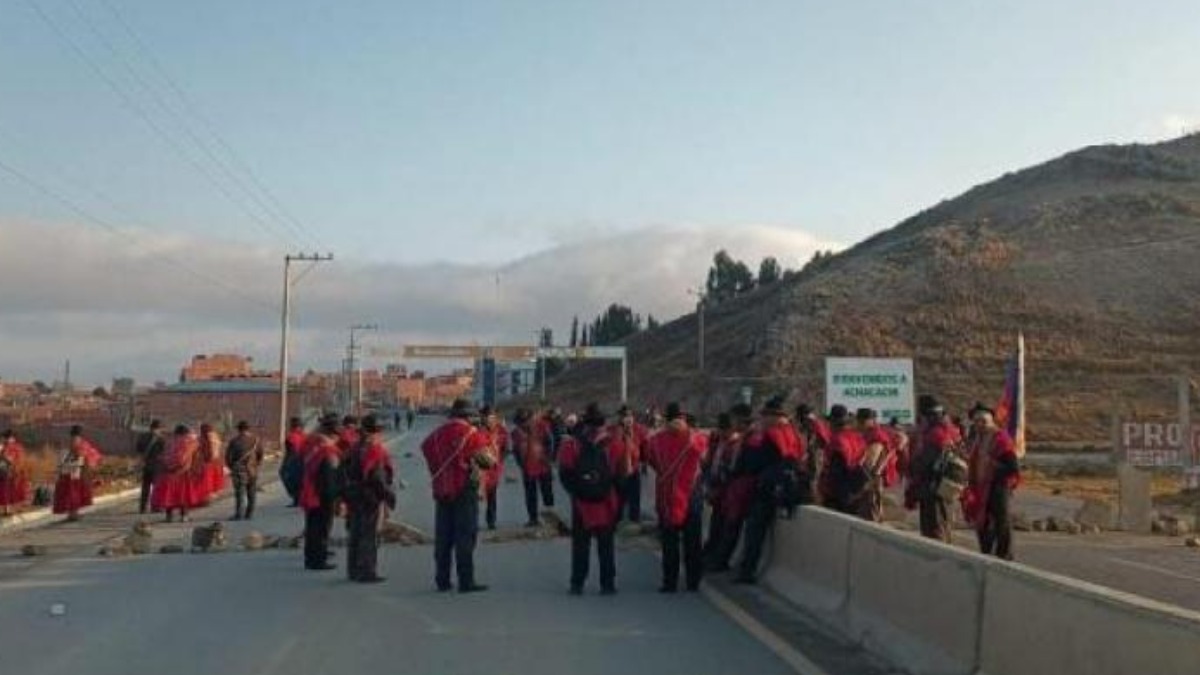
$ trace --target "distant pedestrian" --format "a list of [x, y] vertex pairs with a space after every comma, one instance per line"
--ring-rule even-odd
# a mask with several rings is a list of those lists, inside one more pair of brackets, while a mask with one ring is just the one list
[[581, 594], [588, 576], [591, 540], [596, 539], [601, 595], [616, 594], [615, 531], [620, 503], [617, 488], [619, 481], [629, 470], [629, 465], [623, 458], [617, 445], [613, 443], [612, 429], [605, 429], [606, 417], [595, 403], [588, 406], [580, 421], [581, 427], [577, 435], [564, 440], [559, 453], [560, 477], [564, 487], [572, 497], [572, 554], [569, 592], [574, 595]]
[[350, 454], [345, 473], [344, 497], [348, 508], [348, 521], [347, 566], [350, 580], [362, 583], [377, 583], [385, 580], [378, 573], [377, 561], [380, 526], [387, 520], [387, 511], [396, 507], [396, 496], [392, 486], [395, 472], [389, 455], [383, 441], [383, 430], [374, 415], [366, 415], [361, 422], [362, 442]]
[[235, 513], [231, 520], [252, 519], [256, 503], [259, 471], [264, 455], [261, 439], [250, 431], [250, 424], [244, 420], [237, 423], [237, 433], [229, 443], [225, 453], [226, 466], [229, 470], [235, 498]]
[[627, 520], [633, 523], [639, 523], [641, 519], [642, 466], [649, 436], [648, 430], [636, 420], [634, 413], [628, 405], [622, 405], [617, 412], [617, 422], [610, 427], [608, 435], [621, 464], [620, 478], [617, 487], [620, 503], [618, 513], [618, 520]]
[[57, 514], [67, 514], [67, 520], [79, 520], [79, 510], [93, 504], [92, 485], [93, 473], [100, 463], [101, 455], [94, 445], [84, 437], [82, 427], [77, 424], [70, 428], [68, 448], [61, 454], [58, 469], [58, 477], [55, 488], [53, 512]]
[[538, 505], [539, 490], [544, 508], [552, 508], [554, 504], [553, 481], [550, 453], [550, 447], [553, 442], [553, 434], [551, 422], [547, 419], [528, 410], [524, 409], [518, 411], [514, 419], [515, 425], [512, 435], [513, 452], [522, 474], [525, 502], [528, 519], [525, 526], [535, 527], [540, 524]]
[[474, 558], [478, 529], [478, 491], [480, 470], [490, 467], [492, 460], [486, 450], [488, 439], [469, 422], [476, 414], [467, 400], [459, 399], [452, 404], [448, 420], [425, 439], [421, 447], [430, 474], [435, 507], [436, 534], [435, 541], [436, 587], [443, 592], [451, 590], [451, 563], [456, 565], [459, 592], [466, 593], [487, 590], [486, 586], [478, 582], [475, 572]]
[[12, 430], [9, 429], [0, 434], [0, 515], [7, 517], [13, 515], [13, 511], [25, 503], [29, 498], [29, 479], [24, 448]]
[[656, 502], [662, 551], [662, 583], [658, 592], [673, 593], [677, 591], [681, 561], [681, 546], [686, 588], [690, 591], [698, 590], [703, 575], [702, 544], [702, 494], [700, 482], [702, 461], [707, 451], [707, 436], [698, 433], [688, 425], [686, 415], [678, 403], [670, 403], [666, 411], [666, 427], [650, 439], [646, 461], [656, 473]]
[[497, 525], [498, 498], [497, 498], [498, 488], [503, 476], [505, 460], [509, 452], [509, 434], [501, 416], [490, 406], [485, 406], [480, 410], [481, 424], [480, 431], [488, 437], [487, 451], [494, 463], [491, 467], [482, 471], [482, 497], [485, 503], [485, 521], [489, 530], [495, 530]]
[[1010, 505], [1012, 491], [1020, 484], [1020, 468], [1013, 441], [1007, 432], [996, 424], [994, 411], [978, 404], [971, 414], [973, 431], [967, 451], [969, 484], [961, 497], [964, 517], [976, 530], [981, 553], [1008, 560], [1013, 557]]
[[334, 570], [337, 566], [329, 561], [329, 538], [336, 512], [340, 488], [338, 479], [341, 463], [341, 451], [338, 445], [338, 425], [336, 416], [327, 415], [322, 419], [319, 430], [308, 438], [299, 504], [305, 510], [304, 553], [305, 570]]
[[163, 434], [161, 420], [154, 419], [150, 422], [148, 430], [139, 435], [135, 445], [136, 452], [141, 462], [141, 489], [139, 503], [139, 513], [144, 514], [148, 511], [153, 483], [161, 467], [162, 456], [166, 449], [166, 440]]
[[400, 412], [398, 410], [393, 412], [393, 429], [397, 432], [402, 431], [401, 425], [402, 419]]
[[412, 407], [408, 407], [406, 411], [406, 429], [411, 430], [415, 422], [416, 413]]
[[959, 428], [950, 418], [937, 400], [923, 395], [918, 407], [922, 414], [910, 463], [905, 497], [906, 507], [919, 509], [920, 532], [922, 536], [950, 543], [952, 535], [950, 519], [950, 505], [957, 499], [956, 486], [961, 486], [954, 478], [964, 463], [959, 455], [962, 439]]
[[299, 493], [303, 477], [304, 459], [304, 453], [307, 446], [307, 436], [302, 418], [292, 417], [289, 422], [289, 428], [284, 441], [284, 456], [279, 469], [280, 478], [285, 490], [291, 499], [290, 507], [297, 507], [299, 503]]
[[165, 451], [153, 485], [151, 504], [153, 510], [165, 512], [166, 522], [173, 522], [177, 512], [182, 523], [188, 521], [188, 511], [201, 503], [203, 497], [198, 492], [200, 485], [194, 478], [196, 465], [199, 461], [199, 440], [186, 425], [177, 425], [174, 430], [172, 437]]
[[223, 491], [227, 486], [222, 440], [211, 424], [204, 423], [200, 426], [198, 460], [195, 468], [198, 483], [197, 496], [199, 496], [201, 505], [207, 505], [213, 497]]

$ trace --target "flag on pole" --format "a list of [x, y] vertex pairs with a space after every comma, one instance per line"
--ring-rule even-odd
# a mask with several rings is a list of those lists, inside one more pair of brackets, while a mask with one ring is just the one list
[[1024, 457], [1026, 446], [1025, 368], [1025, 354], [1023, 333], [1019, 333], [1017, 339], [1017, 350], [1006, 366], [1006, 378], [1003, 396], [996, 408], [996, 423], [1008, 432], [1014, 443], [1014, 448], [1018, 457]]

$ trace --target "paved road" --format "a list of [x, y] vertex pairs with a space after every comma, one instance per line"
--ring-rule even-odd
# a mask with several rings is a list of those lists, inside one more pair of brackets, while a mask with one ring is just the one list
[[[620, 596], [567, 597], [568, 547], [566, 539], [486, 545], [477, 553], [482, 577], [494, 590], [476, 595], [436, 594], [432, 588], [431, 548], [385, 546], [381, 566], [390, 581], [374, 587], [346, 583], [341, 570], [322, 574], [302, 571], [299, 551], [148, 556], [113, 560], [96, 558], [94, 545], [79, 546], [81, 541], [110, 536], [133, 518], [126, 510], [90, 518], [90, 527], [109, 530], [88, 536], [84, 525], [63, 525], [20, 536], [40, 538], [53, 546], [53, 557], [0, 566], [0, 646], [5, 672], [35, 675], [94, 673], [237, 673], [274, 674], [397, 672], [430, 673], [687, 673], [788, 673], [791, 669], [704, 599], [691, 593], [666, 598], [657, 594], [657, 559], [642, 549], [619, 553]], [[419, 527], [429, 528], [432, 518], [427, 486], [416, 457], [405, 457], [424, 428], [418, 425], [417, 434], [397, 443], [394, 453], [410, 486], [402, 495], [401, 517]], [[261, 517], [251, 525], [264, 533], [296, 533], [300, 515], [284, 507], [277, 485], [266, 491]], [[523, 523], [519, 484], [502, 485], [502, 527]], [[183, 538], [187, 527], [156, 526], [156, 539]], [[227, 514], [227, 504], [197, 514], [197, 522]], [[251, 526], [235, 522], [230, 528], [234, 540]], [[65, 605], [65, 616], [51, 615], [54, 604]]]

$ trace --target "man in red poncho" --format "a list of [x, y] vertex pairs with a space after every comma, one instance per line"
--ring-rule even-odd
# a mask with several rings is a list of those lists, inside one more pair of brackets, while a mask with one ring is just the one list
[[329, 562], [329, 538], [339, 499], [338, 473], [341, 465], [341, 451], [338, 445], [338, 427], [336, 415], [325, 415], [317, 432], [311, 435], [307, 441], [299, 500], [300, 506], [305, 511], [304, 558], [305, 569], [319, 571], [336, 569], [336, 565]]
[[473, 556], [477, 541], [478, 525], [478, 492], [481, 471], [490, 467], [493, 462], [486, 450], [488, 439], [470, 423], [475, 411], [467, 400], [459, 399], [452, 404], [448, 420], [425, 439], [421, 447], [430, 474], [435, 507], [436, 532], [435, 537], [435, 582], [439, 591], [446, 592], [453, 588], [450, 577], [451, 563], [455, 562], [459, 593], [484, 591], [488, 587], [477, 582]]
[[345, 498], [349, 508], [347, 550], [347, 567], [350, 580], [362, 583], [376, 583], [384, 581], [377, 569], [379, 530], [382, 522], [387, 521], [387, 510], [396, 506], [396, 496], [393, 490], [394, 470], [391, 460], [383, 441], [383, 430], [374, 415], [366, 415], [361, 422], [362, 441], [349, 455], [346, 473]]
[[915, 449], [910, 460], [908, 480], [905, 493], [906, 508], [919, 508], [920, 529], [922, 536], [950, 543], [952, 535], [950, 520], [949, 502], [939, 493], [939, 486], [942, 479], [941, 469], [946, 463], [944, 457], [949, 454], [957, 453], [961, 444], [961, 432], [934, 397], [923, 396], [918, 406], [921, 413], [921, 420], [916, 432]]
[[700, 486], [701, 465], [707, 450], [707, 437], [694, 431], [687, 423], [686, 415], [678, 403], [670, 403], [666, 410], [666, 427], [651, 437], [648, 445], [646, 461], [656, 474], [656, 505], [662, 549], [662, 584], [658, 590], [663, 593], [674, 593], [677, 589], [680, 569], [682, 544], [682, 561], [686, 578], [686, 588], [690, 591], [697, 591], [703, 575], [702, 544], [702, 498]]
[[563, 437], [558, 454], [560, 477], [565, 488], [572, 498], [572, 546], [570, 594], [581, 595], [588, 575], [591, 540], [596, 539], [601, 595], [616, 594], [615, 533], [620, 503], [617, 487], [629, 468], [613, 440], [613, 429], [605, 429], [606, 417], [595, 403], [588, 406], [582, 418], [578, 435]]
[[981, 552], [1007, 560], [1012, 560], [1012, 531], [1009, 507], [1012, 491], [1020, 484], [1020, 468], [1013, 441], [1007, 432], [996, 424], [994, 411], [978, 405], [971, 414], [974, 431], [968, 449], [968, 484], [961, 497], [963, 512], [967, 521], [975, 527]]
[[749, 431], [736, 471], [740, 475], [749, 475], [755, 477], [755, 490], [746, 519], [743, 552], [735, 582], [751, 585], [756, 582], [763, 545], [780, 508], [791, 509], [811, 501], [811, 478], [807, 469], [807, 446], [786, 413], [783, 397], [774, 397], [766, 402], [761, 411], [762, 420], [758, 428]]
[[619, 500], [618, 520], [625, 519], [634, 523], [641, 522], [641, 493], [642, 489], [641, 472], [644, 451], [647, 444], [649, 433], [645, 426], [637, 422], [633, 410], [627, 405], [622, 405], [617, 412], [617, 420], [607, 431], [621, 465], [621, 476], [618, 480], [617, 489]]
[[825, 448], [824, 470], [820, 482], [820, 491], [822, 502], [827, 508], [852, 515], [858, 513], [858, 502], [868, 482], [862, 464], [865, 447], [863, 437], [856, 428], [847, 408], [839, 404], [831, 407], [829, 422], [830, 428], [829, 441]]
[[497, 497], [498, 487], [503, 476], [504, 462], [509, 450], [509, 435], [500, 415], [490, 406], [485, 406], [480, 410], [481, 424], [480, 432], [486, 436], [487, 440], [486, 450], [494, 463], [491, 467], [482, 471], [482, 491], [486, 506], [485, 513], [485, 521], [489, 530], [495, 530], [497, 522]]
[[754, 496], [756, 477], [748, 474], [739, 474], [737, 470], [746, 435], [752, 422], [752, 409], [747, 404], [738, 404], [719, 418], [716, 442], [710, 449], [707, 465], [708, 495], [712, 509], [709, 525], [709, 534], [704, 546], [706, 571], [721, 572], [729, 570], [729, 563], [741, 534], [742, 527]]
[[58, 478], [55, 485], [53, 509], [54, 514], [67, 514], [67, 520], [79, 520], [79, 510], [92, 504], [92, 475], [102, 459], [101, 454], [90, 441], [83, 437], [82, 426], [74, 425], [70, 430], [68, 449], [60, 457]]
[[285, 454], [279, 469], [280, 479], [292, 501], [289, 507], [299, 507], [299, 492], [302, 479], [307, 437], [303, 421], [298, 417], [292, 417], [289, 422], [289, 428], [285, 436], [284, 447]]
[[0, 436], [0, 515], [7, 517], [13, 514], [13, 510], [20, 507], [29, 498], [29, 482], [24, 449], [12, 429], [7, 429]]
[[878, 424], [878, 412], [870, 408], [860, 408], [856, 415], [858, 430], [864, 446], [861, 467], [865, 480], [865, 484], [855, 499], [854, 512], [862, 518], [875, 522], [883, 522], [883, 490], [895, 484], [898, 480], [897, 465], [897, 435]]
[[340, 429], [338, 433], [338, 446], [344, 461], [354, 449], [358, 447], [361, 439], [361, 434], [359, 428], [359, 421], [357, 417], [352, 415], [345, 415], [342, 420]]
[[522, 472], [525, 501], [528, 518], [526, 526], [533, 527], [540, 525], [538, 510], [538, 493], [541, 492], [542, 502], [547, 509], [554, 506], [552, 473], [550, 461], [550, 449], [554, 442], [552, 426], [549, 420], [542, 414], [536, 414], [528, 410], [519, 410], [514, 418], [515, 426], [512, 435], [512, 447], [515, 458]]

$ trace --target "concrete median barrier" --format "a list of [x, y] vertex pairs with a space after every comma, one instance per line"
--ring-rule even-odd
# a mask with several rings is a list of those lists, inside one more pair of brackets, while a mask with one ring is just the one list
[[986, 579], [979, 672], [989, 675], [1006, 673], [1116, 675], [1127, 673], [1153, 673], [1157, 675], [1200, 674], [1200, 614], [1080, 581], [1009, 564], [989, 565]]
[[[839, 520], [840, 515], [826, 512], [819, 514], [810, 514], [790, 520], [780, 520], [776, 523], [771, 564], [765, 575], [765, 582], [777, 592], [797, 603], [832, 617], [843, 617], [848, 587], [848, 581], [851, 527]], [[821, 542], [818, 547], [810, 542]]]
[[977, 554], [814, 507], [804, 507], [794, 520], [777, 523], [772, 560], [764, 579], [774, 591], [824, 621], [851, 641], [905, 672], [995, 675], [1008, 674], [1103, 675], [1133, 672], [1173, 674], [1200, 672], [1200, 614]]

